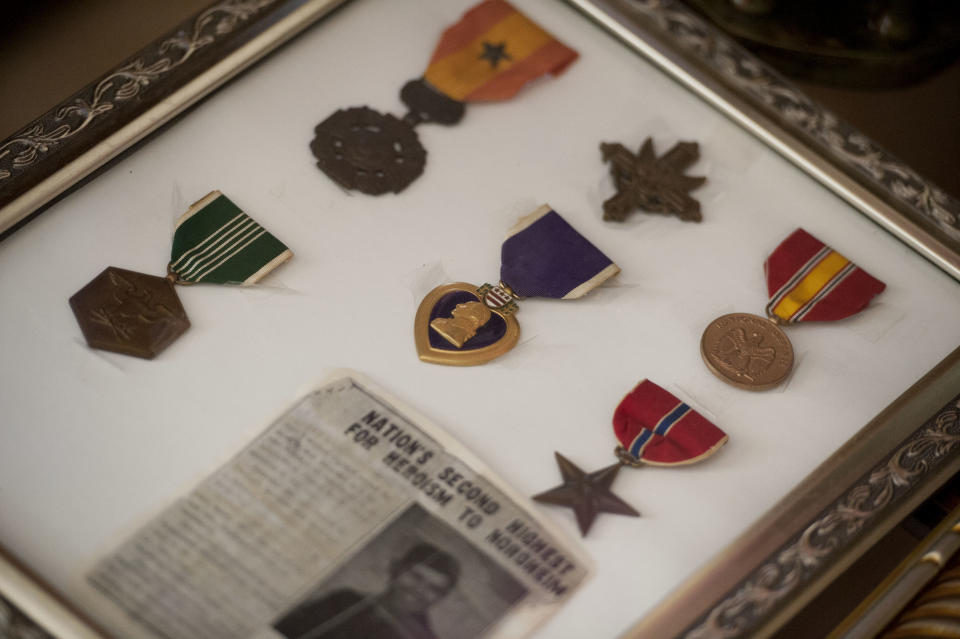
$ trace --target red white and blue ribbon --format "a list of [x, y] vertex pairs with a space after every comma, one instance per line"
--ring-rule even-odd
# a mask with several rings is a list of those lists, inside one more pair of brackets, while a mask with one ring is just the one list
[[643, 380], [621, 401], [614, 413], [613, 426], [615, 435], [630, 458], [634, 461], [652, 465], [670, 466], [694, 463], [711, 455], [726, 443], [728, 435], [685, 403], [663, 388], [648, 380]]
[[621, 271], [614, 263], [548, 205], [543, 205], [531, 214], [524, 217], [510, 230], [501, 250], [501, 269], [500, 278], [518, 297], [543, 297], [559, 299], [573, 299], [581, 297]]
[[872, 298], [884, 290], [886, 285], [804, 230], [797, 229], [773, 251], [764, 264], [770, 301], [767, 306], [767, 315], [787, 324], [809, 321], [831, 321], [843, 319], [859, 312], [867, 306]]

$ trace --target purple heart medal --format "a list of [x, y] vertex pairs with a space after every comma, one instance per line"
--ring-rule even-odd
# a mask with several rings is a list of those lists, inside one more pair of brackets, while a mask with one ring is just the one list
[[461, 282], [440, 286], [431, 291], [420, 304], [415, 321], [415, 342], [420, 359], [429, 363], [464, 366], [483, 364], [505, 353], [514, 347], [519, 337], [519, 325], [514, 315], [518, 309], [518, 300], [529, 297], [542, 297], [558, 299], [577, 299], [621, 271], [615, 264], [548, 205], [543, 205], [532, 213], [522, 218], [508, 233], [501, 250], [500, 285], [485, 284], [480, 287]]

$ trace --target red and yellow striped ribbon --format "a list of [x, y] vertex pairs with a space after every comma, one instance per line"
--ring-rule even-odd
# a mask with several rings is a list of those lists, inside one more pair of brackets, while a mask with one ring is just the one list
[[765, 264], [770, 299], [767, 308], [767, 314], [786, 323], [839, 320], [854, 314], [866, 307], [870, 299], [882, 291], [885, 285], [849, 260], [802, 229], [797, 229], [770, 255]]

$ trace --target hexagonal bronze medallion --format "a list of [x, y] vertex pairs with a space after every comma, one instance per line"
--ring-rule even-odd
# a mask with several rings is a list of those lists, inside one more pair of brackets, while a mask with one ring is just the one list
[[167, 279], [109, 266], [84, 287], [70, 298], [69, 302], [89, 346], [100, 349], [148, 359], [155, 357], [187, 330], [190, 323], [171, 282]]

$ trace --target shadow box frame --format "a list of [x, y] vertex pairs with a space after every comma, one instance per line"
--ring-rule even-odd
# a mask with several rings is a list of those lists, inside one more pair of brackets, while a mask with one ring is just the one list
[[[874, 543], [960, 469], [960, 349], [956, 350], [879, 414], [744, 533], [629, 630], [627, 636], [709, 638], [770, 635]], [[589, 19], [757, 137], [955, 279], [960, 280], [960, 201], [933, 185], [861, 133], [804, 95], [799, 89], [676, 0], [564, 0]], [[349, 0], [222, 0], [215, 2], [0, 143], [0, 232], [5, 236], [145, 140], [228, 81]], [[1, 552], [0, 575], [5, 596], [41, 623], [74, 637], [100, 636]]]

